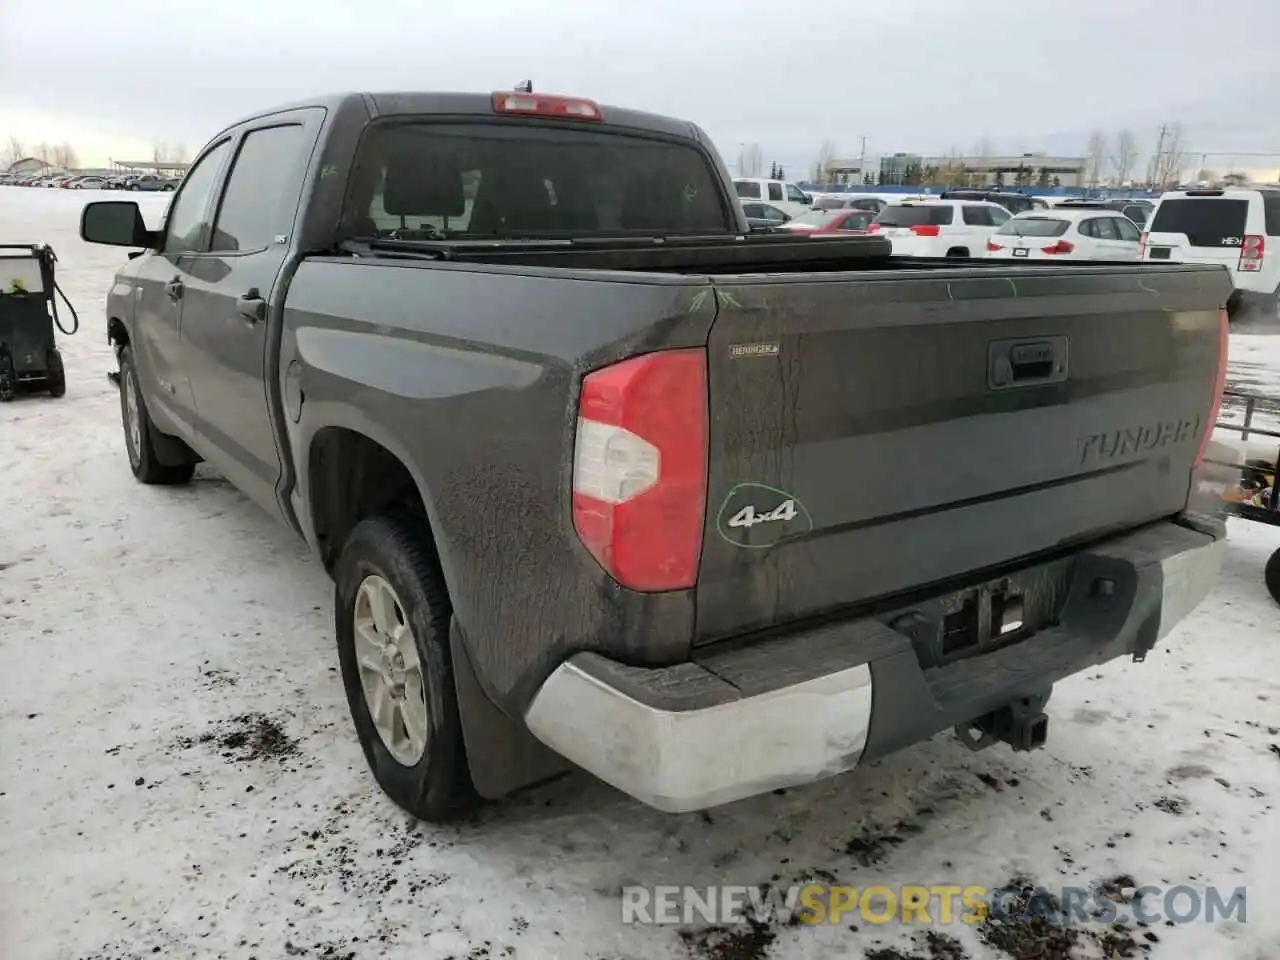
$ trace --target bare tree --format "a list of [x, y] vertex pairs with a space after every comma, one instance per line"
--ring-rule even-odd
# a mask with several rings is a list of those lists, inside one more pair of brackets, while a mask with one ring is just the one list
[[176, 163], [186, 163], [189, 159], [189, 153], [185, 144], [181, 143], [172, 145], [169, 156], [169, 161]]
[[741, 155], [741, 165], [740, 176], [757, 178], [763, 175], [764, 165], [762, 149], [758, 143], [749, 143], [744, 145]]
[[52, 162], [51, 157], [51, 146], [46, 142], [41, 142], [35, 149], [35, 156], [42, 161], [45, 166], [49, 166]]
[[1218, 177], [1217, 172], [1208, 168], [1201, 168], [1197, 171], [1195, 179], [1199, 182], [1203, 182], [1212, 183], [1217, 181]]
[[1131, 130], [1123, 129], [1116, 136], [1114, 144], [1114, 151], [1111, 155], [1111, 161], [1117, 183], [1122, 185], [1129, 180], [1137, 157], [1137, 143], [1136, 138]]
[[14, 163], [24, 158], [24, 147], [21, 141], [16, 137], [11, 136], [8, 140], [7, 149], [7, 155], [9, 163]]
[[827, 172], [832, 162], [835, 158], [837, 148], [835, 142], [829, 139], [822, 142], [812, 172], [811, 181], [819, 185], [827, 183]]
[[993, 148], [989, 138], [985, 136], [979, 139], [975, 145], [973, 155], [974, 159], [987, 159], [991, 157], [993, 153]]
[[59, 168], [65, 170], [71, 170], [79, 167], [79, 159], [76, 151], [69, 143], [64, 142], [52, 147], [52, 162]]
[[1179, 181], [1187, 162], [1187, 152], [1182, 128], [1179, 123], [1166, 124], [1162, 129], [1161, 147], [1155, 159], [1155, 183], [1162, 186]]
[[1086, 183], [1091, 186], [1097, 186], [1102, 178], [1103, 164], [1107, 155], [1107, 143], [1105, 135], [1101, 130], [1095, 130], [1090, 136], [1087, 147]]
[[152, 161], [157, 164], [168, 162], [169, 146], [166, 142], [158, 142], [153, 144], [152, 157]]

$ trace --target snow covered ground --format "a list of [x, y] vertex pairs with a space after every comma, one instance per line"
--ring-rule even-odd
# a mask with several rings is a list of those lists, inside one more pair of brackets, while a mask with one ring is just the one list
[[[682, 817], [659, 814], [581, 775], [486, 809], [466, 824], [445, 829], [411, 823], [377, 792], [350, 731], [330, 631], [330, 584], [299, 542], [203, 467], [190, 489], [143, 488], [126, 467], [101, 308], [120, 250], [83, 245], [75, 236], [82, 193], [0, 188], [0, 242], [50, 241], [61, 258], [59, 278], [84, 320], [79, 336], [62, 339], [70, 385], [65, 399], [31, 398], [0, 407], [0, 954], [14, 960], [121, 960], [125, 958], [523, 958], [1064, 957], [1070, 935], [1024, 927], [936, 927], [956, 942], [897, 925], [763, 926], [734, 929], [623, 927], [619, 894], [625, 884], [795, 883], [1000, 885], [1018, 876], [1046, 886], [1248, 886], [1247, 919], [1079, 934], [1075, 955], [1273, 960], [1280, 955], [1280, 854], [1280, 610], [1266, 595], [1260, 575], [1280, 530], [1233, 522], [1224, 575], [1213, 596], [1145, 663], [1116, 662], [1060, 685], [1051, 704], [1048, 748], [1018, 756], [1002, 747], [971, 755], [947, 735], [836, 780]], [[1236, 375], [1280, 385], [1280, 337], [1252, 336], [1232, 342]], [[166, 198], [142, 197], [154, 217]]]

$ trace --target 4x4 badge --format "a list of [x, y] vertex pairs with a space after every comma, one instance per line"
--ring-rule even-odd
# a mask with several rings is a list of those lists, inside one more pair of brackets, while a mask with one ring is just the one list
[[750, 549], [761, 549], [774, 546], [780, 542], [807, 533], [813, 529], [812, 517], [802, 502], [791, 493], [766, 484], [754, 482], [743, 482], [735, 485], [726, 496], [717, 514], [717, 529], [723, 539], [735, 546]]

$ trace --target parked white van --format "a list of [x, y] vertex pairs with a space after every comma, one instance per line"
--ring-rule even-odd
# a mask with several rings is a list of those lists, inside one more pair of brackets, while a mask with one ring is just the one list
[[794, 217], [804, 213], [811, 208], [812, 198], [794, 184], [785, 181], [762, 178], [735, 178], [733, 182], [739, 199], [746, 201], [763, 201]]
[[1161, 262], [1220, 263], [1229, 269], [1236, 292], [1228, 306], [1232, 318], [1248, 311], [1272, 319], [1280, 318], [1280, 188], [1226, 188], [1216, 189], [1188, 189], [1163, 193], [1143, 237], [1143, 261]]

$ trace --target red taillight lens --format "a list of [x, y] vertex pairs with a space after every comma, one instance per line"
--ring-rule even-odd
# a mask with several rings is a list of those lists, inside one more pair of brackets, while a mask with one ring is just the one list
[[1247, 235], [1243, 239], [1238, 267], [1241, 272], [1258, 272], [1262, 271], [1265, 248], [1265, 237], [1257, 235]]
[[654, 352], [587, 374], [579, 402], [572, 482], [572, 512], [576, 533], [593, 556], [620, 585], [638, 591], [659, 591], [689, 588], [697, 582], [706, 500], [708, 423], [706, 354], [702, 348]]
[[1041, 252], [1051, 255], [1061, 255], [1070, 254], [1074, 249], [1074, 245], [1064, 240], [1060, 240], [1051, 246], [1043, 247]]
[[867, 232], [873, 234], [879, 231], [880, 227], [880, 223], [873, 222], [867, 226]]
[[988, 240], [986, 246], [987, 252], [996, 252], [1004, 248], [1001, 245], [997, 244], [990, 240]]
[[1148, 243], [1148, 233], [1144, 231], [1140, 237], [1138, 252], [1139, 261], [1144, 258]]
[[535, 94], [515, 92], [494, 92], [491, 97], [493, 110], [498, 113], [541, 116], [571, 119], [598, 121], [602, 120], [602, 114], [598, 105], [591, 100], [553, 95]]
[[918, 225], [909, 227], [913, 234], [924, 237], [936, 237], [940, 235], [940, 227], [936, 225]]
[[1228, 373], [1229, 345], [1229, 320], [1226, 308], [1220, 311], [1219, 320], [1218, 359], [1216, 375], [1208, 413], [1208, 421], [1201, 437], [1193, 466], [1199, 467], [1204, 459], [1219, 416]]

